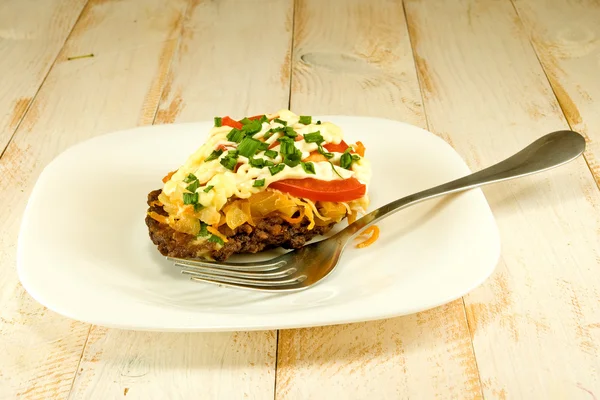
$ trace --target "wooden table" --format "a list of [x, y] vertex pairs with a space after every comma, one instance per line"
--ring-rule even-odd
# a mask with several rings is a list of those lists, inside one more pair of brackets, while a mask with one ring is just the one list
[[[600, 2], [592, 0], [374, 0], [220, 0], [208, 1], [3, 0], [0, 9], [0, 399], [58, 399], [203, 399], [434, 399], [596, 399], [600, 394], [600, 116]], [[585, 157], [554, 171], [483, 189], [501, 229], [502, 256], [495, 272], [483, 285], [458, 301], [415, 315], [374, 322], [296, 330], [202, 334], [164, 334], [113, 330], [69, 320], [42, 307], [25, 292], [16, 275], [15, 254], [20, 219], [35, 180], [47, 163], [68, 146], [99, 134], [140, 125], [206, 120], [216, 115], [251, 115], [288, 107], [303, 114], [356, 114], [392, 118], [427, 128], [449, 142], [474, 170], [496, 162], [549, 131], [570, 128], [585, 134], [589, 144]]]

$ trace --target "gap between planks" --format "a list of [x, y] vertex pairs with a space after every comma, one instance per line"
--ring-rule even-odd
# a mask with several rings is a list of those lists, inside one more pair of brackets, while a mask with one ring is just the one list
[[34, 94], [30, 99], [22, 114], [13, 128], [9, 138], [4, 147], [0, 152], [0, 159], [3, 157], [6, 151], [13, 140], [17, 131], [25, 119], [45, 82], [50, 73], [53, 69], [65, 46], [72, 34], [74, 29], [79, 22], [82, 16], [88, 7], [91, 0], [87, 0], [85, 5], [82, 8], [79, 14], [65, 38], [60, 48], [57, 52], [55, 57]]

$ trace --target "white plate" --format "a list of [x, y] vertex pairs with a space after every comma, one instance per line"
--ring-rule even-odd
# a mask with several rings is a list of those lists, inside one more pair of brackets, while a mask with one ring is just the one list
[[[397, 213], [380, 223], [381, 237], [373, 246], [363, 249], [347, 248], [336, 270], [321, 283], [305, 291], [288, 294], [257, 293], [191, 282], [160, 255], [149, 239], [144, 221], [147, 193], [162, 186], [161, 179], [168, 171], [175, 169], [204, 141], [212, 122], [143, 127], [100, 136], [72, 147], [59, 156], [44, 169], [30, 197], [21, 227], [18, 249], [18, 271], [22, 284], [35, 299], [50, 309], [71, 318], [104, 326], [141, 330], [174, 331], [212, 331], [290, 328], [364, 321], [408, 314], [438, 306], [460, 297], [480, 284], [491, 274], [499, 258], [499, 236], [493, 216], [482, 192], [477, 190], [419, 204]], [[370, 190], [372, 209], [406, 195], [470, 173], [465, 163], [447, 143], [427, 131], [400, 122], [372, 118], [339, 116], [322, 116], [344, 128], [346, 141], [363, 140], [374, 170]]]

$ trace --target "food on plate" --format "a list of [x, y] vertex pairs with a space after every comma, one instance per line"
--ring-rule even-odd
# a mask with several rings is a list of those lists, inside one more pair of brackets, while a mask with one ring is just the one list
[[[217, 117], [206, 141], [176, 170], [163, 177], [163, 187], [149, 194], [146, 221], [151, 239], [162, 255], [183, 258], [199, 258], [222, 261], [237, 253], [254, 253], [275, 247], [299, 248], [316, 236], [325, 234], [346, 217], [353, 221], [358, 214], [364, 214], [369, 204], [367, 190], [371, 174], [370, 162], [365, 158], [365, 146], [360, 142], [346, 144], [341, 128], [330, 122], [317, 120], [308, 116], [298, 116], [287, 109], [273, 114], [262, 115], [235, 120], [229, 117]], [[373, 229], [372, 242], [377, 238]]]

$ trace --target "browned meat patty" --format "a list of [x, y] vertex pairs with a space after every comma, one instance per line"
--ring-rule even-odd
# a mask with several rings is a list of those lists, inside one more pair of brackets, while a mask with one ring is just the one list
[[[195, 236], [176, 231], [166, 224], [160, 223], [146, 215], [146, 223], [149, 229], [150, 238], [162, 255], [180, 258], [197, 258], [197, 255], [208, 249], [212, 257], [218, 261], [224, 261], [234, 253], [256, 253], [268, 249], [280, 247], [291, 249], [299, 248], [316, 236], [327, 233], [336, 223], [332, 223], [326, 226], [316, 226], [311, 230], [307, 229], [308, 223], [307, 219], [297, 224], [291, 224], [277, 216], [266, 217], [253, 226], [247, 223], [233, 230], [225, 225], [220, 228], [220, 232], [228, 237], [228, 241], [217, 251], [215, 243], [205, 241], [199, 244], [195, 243]], [[153, 211], [161, 215], [168, 215], [161, 206], [155, 205], [162, 190], [156, 190], [149, 193], [148, 198], [149, 211]]]

